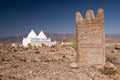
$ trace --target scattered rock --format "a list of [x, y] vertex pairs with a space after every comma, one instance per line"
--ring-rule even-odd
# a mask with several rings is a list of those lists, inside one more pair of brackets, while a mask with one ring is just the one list
[[40, 77], [37, 77], [34, 79], [31, 80], [48, 80], [44, 77], [42, 76], [38, 76]]
[[75, 75], [78, 77], [78, 80], [93, 80], [93, 79], [89, 77], [86, 73], [80, 73]]
[[115, 50], [120, 50], [120, 45], [116, 45], [115, 48]]
[[11, 44], [12, 47], [16, 47], [16, 44], [14, 43]]
[[112, 65], [112, 63], [107, 61], [105, 65], [106, 68], [114, 68], [115, 67], [113, 63]]
[[6, 59], [5, 58], [5, 57], [1, 52], [0, 54], [0, 60]]
[[2, 69], [6, 68], [6, 66], [0, 66], [0, 69]]
[[33, 61], [35, 62], [39, 62], [42, 61], [38, 58], [34, 58]]
[[116, 77], [112, 79], [116, 80], [119, 80], [120, 79], [120, 75], [118, 74], [114, 76]]
[[32, 74], [34, 72], [31, 70], [30, 69], [29, 74]]
[[70, 64], [70, 68], [74, 69], [78, 69], [78, 67], [77, 63], [73, 62]]
[[112, 53], [117, 53], [117, 50], [112, 50]]
[[39, 49], [38, 51], [37, 49], [32, 52], [36, 54], [39, 53]]
[[55, 52], [55, 50], [56, 49], [52, 48], [51, 47], [50, 52]]
[[40, 59], [42, 60], [40, 61], [48, 62], [53, 61], [53, 60], [52, 56], [45, 54], [47, 55], [42, 55]]
[[[120, 75], [119, 74], [111, 75], [114, 77], [109, 77], [108, 75], [100, 74], [102, 73], [98, 71], [98, 66], [97, 68], [95, 67], [89, 68], [85, 66], [86, 67], [80, 67], [80, 65], [78, 66], [74, 59], [75, 59], [75, 52], [71, 52], [72, 49], [65, 49], [69, 46], [59, 47], [53, 47], [53, 52], [50, 52], [50, 49], [52, 49], [48, 47], [44, 48], [34, 48], [33, 47], [29, 49], [29, 48], [24, 49], [24, 47], [20, 52], [20, 47], [18, 48], [12, 48], [12, 46], [4, 45], [0, 45], [0, 59], [2, 59], [2, 63], [0, 63], [0, 80], [118, 80], [120, 79]], [[116, 63], [120, 62], [119, 59], [119, 54], [114, 54], [110, 56], [117, 58], [115, 59], [112, 58]], [[36, 50], [37, 52], [37, 49], [38, 49], [40, 54], [33, 54], [32, 50]], [[118, 68], [116, 70], [119, 72], [120, 69], [119, 64], [114, 64], [116, 65], [114, 66]], [[12, 52], [9, 51], [13, 49], [17, 50]], [[73, 62], [69, 66], [67, 65], [71, 62]], [[35, 62], [30, 62], [33, 61]], [[55, 53], [54, 51], [55, 49]], [[65, 51], [67, 52], [64, 52]], [[115, 55], [117, 56], [114, 56]], [[55, 61], [52, 61], [53, 60]], [[68, 61], [65, 61], [66, 60]], [[58, 64], [59, 63], [61, 64]]]

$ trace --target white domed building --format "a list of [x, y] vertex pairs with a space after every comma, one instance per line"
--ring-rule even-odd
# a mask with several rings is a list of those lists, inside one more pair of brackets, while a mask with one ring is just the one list
[[31, 44], [33, 46], [40, 46], [41, 48], [42, 44], [43, 44], [50, 47], [51, 46], [52, 46], [56, 45], [56, 41], [53, 41], [53, 43], [49, 37], [48, 39], [42, 30], [38, 35], [37, 37], [37, 34], [33, 31], [35, 30], [31, 30], [31, 31], [25, 39], [24, 37], [22, 43], [23, 41], [23, 46], [26, 47], [28, 47], [28, 44]]

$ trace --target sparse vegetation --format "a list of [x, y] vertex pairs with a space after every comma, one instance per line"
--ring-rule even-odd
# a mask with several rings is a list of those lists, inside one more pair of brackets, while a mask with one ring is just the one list
[[0, 63], [1, 63], [6, 60], [3, 59], [0, 59]]
[[76, 51], [76, 43], [74, 42], [72, 46]]
[[104, 68], [100, 68], [99, 70], [102, 74], [109, 75], [114, 75], [118, 73], [115, 69], [111, 68], [103, 67]]
[[18, 60], [22, 62], [26, 62], [27, 58], [26, 60], [26, 57], [22, 56], [12, 56], [17, 60]]
[[59, 59], [58, 62], [58, 64], [61, 64], [64, 60], [63, 59]]
[[76, 38], [74, 37], [72, 41], [73, 43], [72, 47], [76, 50]]
[[115, 64], [118, 64], [119, 62], [117, 58], [113, 56], [107, 55], [106, 57], [106, 61], [108, 61]]

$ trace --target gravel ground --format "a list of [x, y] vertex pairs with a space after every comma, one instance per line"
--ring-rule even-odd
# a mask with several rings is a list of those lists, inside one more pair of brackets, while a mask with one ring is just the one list
[[[73, 69], [69, 67], [70, 63], [72, 63], [75, 59], [75, 51], [70, 51], [71, 47], [69, 46], [70, 47], [68, 50], [64, 51], [61, 49], [61, 51], [57, 50], [58, 51], [53, 51], [48, 53], [40, 52], [41, 50], [40, 48], [39, 52], [35, 53], [31, 52], [34, 50], [30, 49], [14, 49], [14, 50], [10, 47], [5, 46], [1, 46], [0, 51], [0, 80], [120, 80], [120, 76], [119, 74], [113, 75], [105, 75], [100, 72], [99, 72], [98, 68], [92, 67], [80, 67], [77, 69]], [[118, 69], [117, 69], [119, 72], [120, 65], [118, 64], [114, 65], [117, 66]], [[46, 51], [49, 49], [45, 48], [47, 49], [45, 49], [41, 51]], [[65, 48], [67, 47], [63, 47], [61, 48]]]

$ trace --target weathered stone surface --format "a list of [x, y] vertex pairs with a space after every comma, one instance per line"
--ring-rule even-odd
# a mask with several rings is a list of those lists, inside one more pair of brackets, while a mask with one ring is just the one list
[[105, 63], [105, 40], [104, 25], [104, 11], [101, 9], [99, 9], [97, 14], [96, 18], [95, 18], [92, 10], [88, 10], [86, 13], [86, 15], [85, 19], [82, 19], [82, 17], [80, 13], [78, 11], [76, 14], [76, 38], [77, 54], [77, 60], [81, 63], [79, 64], [83, 65], [81, 64], [90, 66], [95, 65], [102, 65], [102, 67]]

